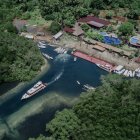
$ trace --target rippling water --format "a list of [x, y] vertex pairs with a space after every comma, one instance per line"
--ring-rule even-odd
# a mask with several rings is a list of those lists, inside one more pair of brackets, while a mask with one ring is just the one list
[[[57, 110], [61, 110], [64, 108], [70, 107], [73, 103], [79, 96], [82, 91], [83, 93], [83, 85], [88, 84], [95, 87], [100, 85], [100, 76], [108, 73], [98, 68], [93, 64], [79, 58], [78, 57], [77, 61], [73, 61], [73, 56], [66, 54], [58, 54], [54, 51], [52, 47], [48, 46], [46, 49], [41, 49], [41, 51], [50, 55], [54, 57], [54, 60], [49, 60], [50, 70], [34, 80], [30, 82], [23, 88], [15, 92], [13, 96], [0, 104], [0, 139], [7, 140], [17, 139], [24, 140], [28, 139], [28, 137], [36, 137], [41, 133], [46, 134], [44, 130], [45, 130], [46, 123], [52, 119], [54, 115]], [[48, 84], [47, 88], [43, 90], [34, 96], [27, 100], [23, 101], [20, 100], [22, 95], [38, 81], [40, 80]], [[78, 85], [76, 81], [78, 81], [82, 84]], [[4, 86], [4, 88], [8, 88], [8, 86]]]

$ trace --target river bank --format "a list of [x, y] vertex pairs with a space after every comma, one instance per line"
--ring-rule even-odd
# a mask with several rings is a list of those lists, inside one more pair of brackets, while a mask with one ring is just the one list
[[[25, 85], [26, 87], [30, 81], [28, 82], [21, 82], [17, 84], [14, 88], [10, 89], [6, 92], [1, 95], [0, 98], [0, 106], [2, 104], [7, 100], [13, 97], [14, 95], [15, 97], [16, 92], [19, 90], [24, 89]], [[44, 58], [44, 64], [45, 65], [41, 66], [40, 70], [37, 75], [36, 77], [31, 80], [32, 82], [40, 77], [49, 70], [50, 66], [47, 60]]]
[[[53, 60], [48, 60], [50, 68], [46, 73], [46, 69], [44, 67], [44, 72], [41, 73], [41, 76], [38, 76], [31, 81], [24, 85], [24, 89], [20, 88], [13, 93], [11, 93], [11, 99], [9, 95], [5, 101], [1, 100], [2, 104], [0, 106], [0, 135], [2, 140], [8, 140], [6, 139], [13, 140], [26, 140], [30, 137], [36, 137], [40, 134], [46, 134], [45, 129], [46, 124], [54, 117], [56, 111], [61, 110], [65, 108], [70, 108], [78, 99], [81, 93], [85, 91], [83, 88], [86, 84], [96, 87], [101, 84], [100, 77], [101, 75], [105, 75], [108, 73], [100, 69], [95, 65], [83, 60], [83, 59], [78, 58], [77, 61], [73, 61], [74, 57], [68, 54], [57, 54], [52, 47], [46, 44], [46, 48], [41, 48], [40, 51], [49, 55], [53, 57]], [[35, 84], [39, 80], [49, 84], [46, 88], [31, 98], [26, 100], [21, 100], [22, 95]], [[76, 82], [79, 81], [80, 85]]]
[[[1, 121], [0, 119], [0, 139], [1, 139], [5, 138], [5, 134], [7, 139], [8, 138], [18, 140], [22, 140], [22, 139], [18, 131], [18, 129], [22, 129], [26, 126], [23, 126], [27, 123], [24, 124], [24, 122], [25, 122], [33, 116], [34, 116], [41, 113], [42, 112], [47, 112], [50, 110], [55, 108], [55, 110], [61, 106], [66, 106], [64, 107], [69, 108], [73, 106], [78, 100], [78, 98], [72, 98], [61, 96], [57, 93], [51, 93], [53, 92], [46, 94], [24, 105], [21, 109], [14, 113], [9, 116], [3, 120]], [[46, 118], [46, 123], [51, 120], [47, 120]], [[44, 127], [47, 124], [43, 124]], [[43, 113], [44, 115], [45, 117], [45, 113]]]
[[116, 65], [121, 65], [125, 66], [126, 69], [134, 70], [139, 67], [140, 67], [140, 64], [136, 63], [133, 59], [131, 60], [126, 57], [120, 56], [119, 54], [113, 53], [110, 52], [106, 50], [107, 51], [102, 52], [97, 50], [92, 47], [93, 46], [86, 43], [83, 41], [81, 41], [74, 37], [69, 36], [71, 35], [65, 35], [67, 36], [62, 36], [60, 40], [55, 42], [57, 43], [55, 44], [62, 45], [60, 46], [70, 48], [78, 50], [95, 57], [109, 62]]
[[135, 60], [136, 59], [131, 59], [131, 60], [126, 57], [120, 56], [120, 55], [116, 53], [110, 52], [106, 50], [103, 52], [99, 51], [96, 49], [94, 49], [92, 44], [90, 44], [90, 45], [76, 37], [69, 35], [65, 33], [64, 32], [63, 36], [61, 36], [59, 40], [55, 40], [55, 41], [51, 39], [50, 41], [50, 38], [54, 38], [50, 35], [48, 35], [47, 39], [46, 37], [47, 42], [49, 42], [52, 47], [60, 47], [73, 49], [78, 50], [85, 53], [89, 55], [103, 60], [113, 64], [116, 65], [121, 65], [125, 66], [126, 69], [133, 70], [138, 69], [136, 68], [140, 67], [140, 64], [136, 63]]

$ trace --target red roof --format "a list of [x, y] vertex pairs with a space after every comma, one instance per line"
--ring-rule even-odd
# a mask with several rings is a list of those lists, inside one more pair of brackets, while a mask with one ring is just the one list
[[97, 23], [104, 24], [102, 25], [106, 26], [110, 24], [110, 22], [103, 19], [97, 18], [99, 17], [92, 16], [88, 16], [86, 17], [81, 18], [77, 21], [79, 22], [83, 22], [87, 23], [93, 21]]
[[73, 31], [75, 30], [69, 27], [65, 27], [64, 30], [66, 32], [71, 33], [75, 32]]
[[140, 57], [136, 59], [135, 62], [140, 63]]

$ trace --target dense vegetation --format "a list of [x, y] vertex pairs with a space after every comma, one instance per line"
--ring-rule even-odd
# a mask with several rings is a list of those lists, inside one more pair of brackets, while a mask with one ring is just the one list
[[[95, 14], [95, 15], [99, 13], [99, 10], [109, 10], [113, 9], [122, 8], [128, 9], [125, 16], [132, 19], [138, 19], [138, 17], [140, 14], [140, 0], [100, 0], [39, 0], [41, 12], [44, 18], [46, 19], [50, 19], [58, 21], [61, 25], [67, 24], [66, 25], [72, 26], [77, 18], [85, 16], [89, 14], [90, 13]], [[107, 15], [108, 18], [111, 18], [113, 15], [110, 11]]]
[[[47, 131], [52, 135], [48, 138], [41, 136], [37, 140], [71, 140], [69, 139], [76, 140], [132, 140], [140, 140], [140, 109], [139, 111], [140, 105], [140, 97], [139, 93], [140, 89], [140, 84], [139, 80], [134, 79], [130, 80], [125, 80], [117, 75], [110, 75], [112, 76], [102, 77], [102, 86], [98, 87], [95, 91], [89, 91], [88, 93], [84, 93], [81, 97], [79, 102], [70, 110], [65, 109], [61, 112], [57, 112], [54, 119], [46, 125]], [[34, 138], [29, 140], [35, 140]]]
[[37, 46], [33, 42], [26, 39], [22, 37], [20, 37], [15, 34], [8, 33], [4, 33], [0, 32], [0, 76], [0, 82], [5, 82], [21, 80], [19, 81], [28, 80], [29, 80], [35, 76], [40, 69], [40, 68], [43, 63], [43, 61], [37, 47], [34, 46]]
[[41, 55], [35, 44], [35, 43], [26, 39], [22, 37], [19, 37], [18, 33], [12, 22], [14, 18], [19, 16], [22, 15], [22, 12], [28, 11], [30, 6], [33, 1], [27, 2], [13, 1], [9, 1], [11, 0], [4, 1], [0, 0], [0, 23], [1, 21], [0, 28], [0, 83], [6, 82], [17, 81], [22, 81], [29, 80], [35, 76], [40, 69], [41, 65], [43, 64], [43, 60]]

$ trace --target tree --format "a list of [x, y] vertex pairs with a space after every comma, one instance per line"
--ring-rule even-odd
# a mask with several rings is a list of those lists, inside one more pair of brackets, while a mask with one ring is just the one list
[[54, 21], [53, 21], [50, 26], [50, 31], [54, 34], [55, 34], [60, 31], [61, 27], [62, 26], [58, 23]]
[[[0, 32], [0, 43], [1, 41], [0, 50], [0, 83], [4, 82], [19, 81], [24, 81], [31, 80], [38, 72], [43, 64], [43, 60], [41, 54], [38, 49], [36, 45], [31, 41], [17, 35], [13, 33], [4, 32]], [[8, 37], [8, 41], [7, 39]]]
[[106, 13], [106, 18], [108, 19], [112, 19], [113, 15], [113, 12], [112, 11], [108, 11], [107, 15]]
[[54, 119], [46, 125], [46, 130], [51, 133], [53, 138], [56, 139], [65, 140], [69, 140], [73, 131], [77, 131], [75, 130], [79, 127], [77, 126], [80, 126], [80, 121], [73, 111], [71, 110], [64, 109], [62, 112], [57, 112]]
[[92, 28], [87, 24], [82, 24], [81, 27], [84, 32], [86, 32], [90, 29]]
[[119, 32], [123, 35], [131, 35], [133, 33], [134, 27], [132, 23], [127, 22], [122, 24], [121, 24], [119, 28], [118, 29]]

